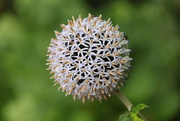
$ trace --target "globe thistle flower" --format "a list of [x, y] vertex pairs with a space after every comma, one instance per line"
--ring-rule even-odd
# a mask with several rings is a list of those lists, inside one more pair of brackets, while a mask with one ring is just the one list
[[106, 20], [102, 20], [102, 16], [96, 17], [90, 14], [89, 14], [87, 18], [82, 19], [81, 15], [76, 19], [72, 16], [72, 20], [68, 20], [68, 25], [61, 24], [62, 32], [55, 31], [56, 39], [51, 39], [50, 47], [48, 47], [49, 57], [47, 65], [49, 65], [48, 70], [51, 70], [50, 74], [54, 74], [51, 78], [55, 79], [54, 83], [60, 85], [58, 90], [66, 91], [66, 95], [73, 95], [74, 101], [78, 96], [83, 102], [86, 100], [93, 100], [98, 99], [101, 101], [104, 97], [105, 101], [109, 97], [116, 91], [119, 89], [119, 85], [123, 84], [123, 82], [127, 76], [128, 71], [130, 66], [130, 61], [132, 60], [129, 56], [130, 49], [128, 49], [128, 41], [124, 36], [123, 32], [118, 31], [119, 26], [113, 26], [110, 21], [110, 19]]

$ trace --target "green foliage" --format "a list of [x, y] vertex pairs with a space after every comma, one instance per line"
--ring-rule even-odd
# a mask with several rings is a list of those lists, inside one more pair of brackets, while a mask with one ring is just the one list
[[118, 121], [144, 121], [142, 119], [137, 116], [137, 115], [139, 112], [141, 110], [149, 106], [145, 105], [146, 104], [139, 104], [137, 105], [132, 107], [131, 110], [120, 115]]

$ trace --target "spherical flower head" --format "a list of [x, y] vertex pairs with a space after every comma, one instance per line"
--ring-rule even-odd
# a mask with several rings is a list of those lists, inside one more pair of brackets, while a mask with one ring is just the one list
[[103, 20], [101, 15], [98, 17], [94, 17], [93, 15], [89, 14], [87, 18], [82, 19], [80, 15], [76, 20], [73, 16], [72, 20], [68, 20], [68, 25], [61, 24], [62, 32], [55, 31], [56, 39], [51, 39], [50, 47], [48, 47], [49, 57], [47, 65], [49, 65], [49, 70], [54, 74], [51, 78], [55, 78], [55, 85], [58, 84], [60, 89], [66, 91], [66, 95], [72, 94], [75, 101], [76, 97], [81, 98], [83, 102], [86, 100], [90, 100], [94, 101], [96, 99], [102, 100], [103, 98], [107, 100], [108, 97], [111, 97], [112, 94], [119, 89], [119, 85], [123, 84], [123, 82], [127, 76], [128, 71], [130, 66], [130, 61], [132, 60], [129, 56], [130, 49], [128, 49], [128, 41], [124, 36], [123, 32], [118, 31], [118, 26], [114, 27], [111, 23], [109, 18], [107, 21]]

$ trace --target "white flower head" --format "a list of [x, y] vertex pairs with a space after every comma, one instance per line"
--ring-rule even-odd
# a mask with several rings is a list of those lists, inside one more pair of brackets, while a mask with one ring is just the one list
[[51, 78], [55, 78], [55, 86], [56, 84], [60, 85], [59, 89], [66, 91], [66, 95], [72, 94], [75, 101], [76, 97], [81, 98], [83, 102], [86, 100], [90, 100], [94, 101], [96, 99], [102, 100], [103, 98], [107, 100], [113, 93], [119, 89], [119, 85], [122, 84], [126, 77], [130, 66], [130, 61], [132, 60], [129, 56], [130, 49], [128, 49], [128, 41], [124, 36], [123, 32], [118, 31], [119, 26], [113, 26], [110, 21], [110, 19], [106, 20], [102, 20], [102, 16], [96, 17], [90, 14], [89, 14], [87, 18], [82, 19], [80, 15], [76, 21], [74, 17], [72, 17], [72, 20], [68, 20], [68, 25], [61, 24], [62, 32], [55, 31], [56, 39], [51, 39], [50, 47], [48, 47], [49, 57], [47, 65], [49, 65], [48, 71], [49, 69], [54, 74]]

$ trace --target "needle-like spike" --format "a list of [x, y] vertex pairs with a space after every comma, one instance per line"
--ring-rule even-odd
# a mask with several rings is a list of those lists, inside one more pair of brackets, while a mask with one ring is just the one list
[[120, 36], [124, 34], [121, 32], [116, 36]]
[[48, 68], [45, 70], [51, 70], [53, 68]]
[[74, 88], [76, 84], [77, 83], [73, 83], [72, 86], [72, 88]]
[[46, 56], [50, 56], [50, 54], [46, 54]]
[[108, 91], [108, 96], [111, 97], [110, 91], [109, 93]]
[[84, 31], [88, 31], [86, 30], [86, 26], [82, 27], [84, 28]]
[[112, 26], [111, 24], [107, 30], [110, 31], [112, 27]]
[[100, 26], [99, 31], [102, 32], [103, 27], [101, 27]]
[[103, 94], [104, 99], [107, 100], [107, 98], [105, 94]]
[[76, 21], [73, 15], [72, 18], [73, 22], [75, 22]]
[[91, 99], [93, 103], [94, 101], [94, 96], [91, 96]]
[[56, 31], [54, 31], [56, 36], [60, 36], [60, 32]]
[[105, 47], [106, 49], [110, 48], [110, 45], [108, 45]]
[[46, 63], [46, 65], [51, 65], [53, 63]]
[[118, 52], [113, 54], [115, 56], [119, 56], [121, 54]]
[[67, 96], [69, 92], [67, 91], [65, 95], [66, 96]]
[[108, 88], [112, 91], [113, 91], [113, 89], [109, 84]]
[[101, 20], [102, 19], [102, 15], [101, 14], [98, 18], [98, 20]]
[[82, 102], [83, 103], [84, 103], [86, 99], [85, 95], [84, 97], [83, 95]]
[[92, 22], [91, 21], [91, 19], [92, 17], [90, 13], [88, 15], [88, 23]]
[[71, 73], [66, 76], [67, 78], [71, 76], [73, 74]]
[[105, 24], [105, 28], [110, 22], [110, 17]]
[[63, 93], [67, 88], [67, 86], [63, 88], [62, 91]]
[[112, 62], [111, 64], [113, 65], [117, 65], [117, 63]]
[[76, 96], [78, 95], [73, 95], [74, 102], [76, 100]]
[[106, 53], [105, 57], [106, 56], [108, 56], [112, 54], [110, 53]]
[[101, 91], [103, 95], [104, 93], [104, 89], [101, 88]]
[[65, 80], [64, 83], [66, 83], [70, 80]]
[[73, 28], [71, 26], [70, 29], [72, 32], [75, 32]]
[[50, 74], [54, 74], [55, 72], [56, 71], [51, 71]]
[[72, 93], [73, 89], [69, 90], [68, 96], [69, 95]]
[[112, 80], [114, 83], [117, 83], [115, 79], [113, 77]]
[[105, 84], [108, 85], [109, 85], [108, 81], [106, 79]]
[[56, 76], [52, 76], [52, 77], [49, 78], [52, 79]]
[[61, 73], [67, 72], [66, 71], [66, 70], [62, 70]]
[[110, 37], [114, 38], [115, 36], [115, 34], [114, 34]]
[[60, 26], [65, 30], [67, 30], [66, 26], [63, 24], [61, 25]]
[[82, 89], [82, 90], [86, 90], [87, 86], [85, 84]]
[[94, 21], [94, 25], [92, 26], [96, 26], [96, 23], [98, 22]]
[[116, 31], [119, 27], [117, 24], [114, 28], [114, 31]]
[[119, 42], [117, 42], [112, 45], [115, 46], [119, 45]]
[[82, 26], [82, 23], [81, 25], [80, 19], [78, 22], [79, 26], [83, 27]]
[[88, 93], [88, 97], [86, 98], [90, 99], [91, 97], [91, 95], [89, 91]]
[[73, 20], [68, 20], [68, 25], [71, 27], [75, 26], [73, 25], [75, 24], [71, 21]]
[[63, 88], [62, 87], [62, 86], [59, 86], [58, 91]]
[[119, 74], [122, 75], [122, 72], [118, 71], [115, 71]]
[[68, 61], [63, 62], [66, 64], [67, 64], [71, 63]]
[[117, 84], [116, 87], [117, 88], [119, 89], [120, 88]]
[[79, 19], [82, 19], [81, 15], [79, 13]]
[[54, 86], [60, 83], [58, 82], [60, 81], [56, 81], [54, 84]]
[[113, 72], [109, 71], [109, 74], [113, 76], [115, 76], [115, 74]]

